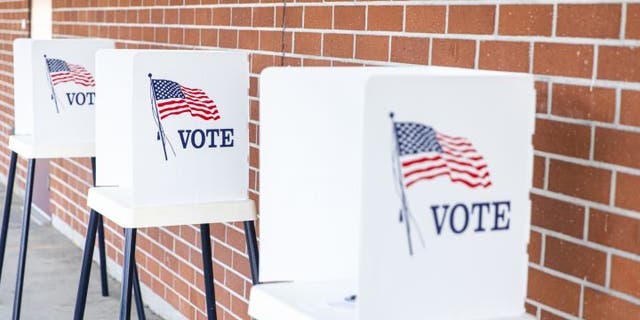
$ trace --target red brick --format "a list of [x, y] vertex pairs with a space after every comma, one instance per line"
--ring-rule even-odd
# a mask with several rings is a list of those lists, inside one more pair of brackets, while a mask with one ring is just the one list
[[388, 61], [389, 45], [389, 37], [385, 36], [378, 36], [360, 35], [356, 35], [356, 46], [355, 57], [358, 59], [369, 60]]
[[323, 34], [323, 55], [327, 56], [345, 58], [353, 58], [353, 35], [345, 34]]
[[530, 196], [532, 203], [531, 223], [536, 226], [568, 235], [577, 238], [583, 238], [585, 211], [584, 207], [567, 202], [533, 194]]
[[624, 131], [614, 129], [602, 128], [596, 128], [594, 158], [597, 160], [631, 167], [640, 168], [640, 133]]
[[368, 6], [367, 21], [367, 30], [386, 31], [402, 31], [403, 23], [403, 7], [399, 6], [377, 6], [371, 5]]
[[606, 122], [613, 122], [615, 115], [615, 107], [616, 95], [614, 89], [608, 88], [554, 84], [552, 92], [552, 113], [557, 115], [574, 118], [592, 120]]
[[229, 26], [231, 23], [231, 9], [229, 8], [214, 8], [213, 11], [213, 24], [216, 25]]
[[484, 69], [505, 71], [524, 72], [529, 72], [529, 59], [530, 47], [529, 43], [494, 41], [480, 41], [479, 69]]
[[527, 35], [550, 36], [552, 31], [553, 9], [553, 5], [500, 5], [500, 12], [498, 34], [507, 35], [523, 36]]
[[201, 32], [201, 44], [205, 46], [214, 46], [214, 47], [218, 45], [218, 30], [216, 29], [202, 29]]
[[534, 263], [539, 264], [541, 260], [541, 239], [542, 237], [540, 233], [531, 230], [530, 235], [530, 239], [528, 245], [528, 249], [529, 261]]
[[589, 240], [603, 245], [638, 254], [640, 254], [640, 219], [636, 219], [599, 210], [591, 209], [589, 221]]
[[274, 27], [274, 8], [270, 7], [254, 7], [252, 15], [252, 27]]
[[574, 77], [586, 77], [590, 78], [592, 74], [593, 56], [593, 47], [588, 45], [577, 45], [554, 43], [536, 43], [534, 47], [534, 73]]
[[295, 45], [294, 52], [300, 54], [317, 55], [321, 54], [321, 45], [322, 41], [320, 33], [308, 33], [297, 32], [295, 35]]
[[238, 48], [254, 50], [258, 50], [259, 36], [259, 32], [254, 30], [239, 30], [238, 37]]
[[599, 291], [589, 288], [585, 288], [584, 297], [584, 319], [595, 320], [622, 320], [637, 319], [640, 314], [640, 305], [635, 304], [620, 299]]
[[616, 179], [616, 189], [615, 206], [623, 208], [638, 211], [640, 211], [640, 197], [638, 197], [638, 188], [640, 185], [640, 176], [623, 173], [619, 172]]
[[640, 260], [633, 260], [614, 255], [613, 254], [611, 262], [611, 287], [615, 290], [640, 298]]
[[537, 150], [553, 153], [582, 158], [589, 158], [591, 135], [591, 128], [588, 126], [544, 119], [538, 119], [536, 122], [535, 133], [533, 139], [534, 148]]
[[334, 28], [336, 29], [359, 30], [363, 30], [365, 26], [365, 12], [366, 8], [363, 6], [336, 6], [334, 9]]
[[640, 4], [627, 4], [626, 27], [625, 34], [625, 38], [630, 39], [640, 39]]
[[549, 171], [549, 190], [592, 201], [603, 203], [609, 203], [609, 198], [611, 178], [611, 172], [607, 170], [585, 166], [557, 160], [550, 160]]
[[550, 312], [546, 310], [542, 309], [540, 315], [540, 320], [568, 320], [568, 319]]
[[444, 33], [445, 29], [446, 6], [406, 6], [406, 22], [405, 31], [408, 32], [431, 33]]
[[545, 237], [545, 266], [576, 277], [581, 278], [593, 283], [604, 285], [605, 281], [607, 258], [604, 252], [566, 241], [549, 236]]
[[[301, 28], [302, 26], [303, 11], [303, 7], [287, 7], [286, 12], [284, 19], [284, 23], [287, 28]], [[283, 19], [282, 15], [283, 11], [283, 7], [276, 7], [276, 19], [275, 21], [276, 27], [282, 27]], [[331, 17], [329, 14], [329, 20]]]
[[225, 48], [236, 48], [237, 46], [237, 30], [221, 29], [220, 28], [218, 36], [219, 40], [219, 46]]
[[332, 24], [332, 8], [328, 6], [312, 6], [308, 7], [305, 7], [304, 12], [304, 28], [326, 29], [330, 29]]
[[545, 82], [539, 81], [538, 80], [535, 84], [536, 96], [536, 112], [539, 113], [547, 113], [548, 111], [548, 90], [549, 84]]
[[236, 8], [232, 8], [231, 15], [231, 25], [236, 26], [251, 26], [251, 8], [249, 7], [234, 7]]
[[640, 48], [634, 47], [626, 47], [600, 46], [598, 57], [598, 71], [597, 77], [600, 79], [640, 82]]
[[636, 126], [640, 126], [640, 91], [622, 90], [621, 101], [620, 122], [624, 124]]
[[280, 31], [260, 31], [260, 49], [266, 51], [270, 51], [279, 52], [283, 50], [286, 52], [291, 52], [292, 47], [292, 34], [289, 32], [285, 32], [284, 34]]
[[600, 38], [618, 38], [620, 34], [621, 4], [559, 4], [557, 11], [557, 26], [556, 32], [557, 36], [579, 37]]
[[529, 274], [527, 295], [531, 299], [556, 309], [576, 316], [578, 315], [580, 296], [580, 286], [575, 283], [550, 275], [536, 269], [529, 268]]
[[456, 5], [449, 7], [448, 29], [448, 33], [475, 34], [491, 34], [494, 32], [495, 12], [496, 7], [493, 5]]
[[534, 157], [533, 179], [533, 186], [536, 188], [543, 188], [544, 184], [545, 166], [545, 159], [541, 157], [535, 156]]
[[399, 62], [413, 64], [428, 64], [428, 52], [429, 40], [425, 38], [399, 37], [392, 37], [391, 42], [391, 60], [395, 62]]
[[197, 8], [195, 14], [195, 23], [199, 25], [211, 25], [213, 17], [212, 9], [208, 8]]
[[432, 44], [433, 45], [432, 52], [432, 59], [431, 63], [434, 65], [448, 66], [473, 68], [475, 63], [475, 49], [476, 45], [474, 40], [435, 39], [433, 39]]

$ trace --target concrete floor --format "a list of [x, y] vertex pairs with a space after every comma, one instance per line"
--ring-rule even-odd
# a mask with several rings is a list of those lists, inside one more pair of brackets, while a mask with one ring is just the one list
[[[68, 239], [49, 225], [39, 225], [32, 220], [30, 230], [23, 296], [22, 311], [22, 319], [72, 319], [82, 257], [82, 251], [78, 248]], [[13, 201], [5, 260], [0, 283], [0, 319], [11, 319], [21, 228], [22, 210], [22, 199], [16, 196]], [[85, 315], [85, 319], [118, 319], [120, 288], [119, 283], [110, 277], [109, 281], [110, 297], [101, 297], [99, 273], [99, 266], [94, 263], [92, 269]], [[146, 308], [147, 319], [153, 320], [162, 319]], [[0, 201], [4, 201], [5, 189], [3, 184], [0, 188]], [[136, 320], [135, 305], [132, 305], [132, 318]]]

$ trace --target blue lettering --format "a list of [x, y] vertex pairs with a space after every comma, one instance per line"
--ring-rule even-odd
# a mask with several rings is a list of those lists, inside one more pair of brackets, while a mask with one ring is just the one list
[[[192, 130], [178, 130], [179, 136], [180, 134], [180, 139], [184, 150], [185, 149], [186, 149], [189, 139], [190, 135]], [[186, 138], [184, 135], [185, 131], [186, 133]]]
[[233, 147], [234, 143], [233, 137], [234, 133], [234, 129], [221, 129], [222, 141], [221, 147]]
[[[194, 147], [198, 149], [202, 148], [204, 146], [205, 142], [205, 135], [204, 131], [200, 129], [195, 129], [191, 135], [191, 142]], [[198, 142], [196, 141], [199, 140]]]
[[215, 138], [216, 134], [218, 136], [220, 135], [220, 131], [217, 129], [206, 129], [206, 133], [209, 138], [210, 136], [210, 141], [209, 148], [214, 148], [218, 146], [215, 143]]
[[77, 105], [84, 105], [86, 102], [86, 97], [84, 93], [76, 93], [75, 96], [75, 101]]
[[438, 219], [438, 208], [441, 206], [431, 206], [431, 208], [436, 228], [437, 234], [440, 235], [445, 222], [446, 217], [448, 208], [449, 208], [449, 205], [444, 205], [443, 207], [444, 211], [443, 212], [442, 219]]
[[94, 102], [95, 92], [87, 92], [87, 96], [89, 97], [89, 105], [94, 105]]
[[69, 105], [73, 105], [74, 98], [76, 94], [77, 93], [66, 93], [67, 98], [69, 103]]
[[486, 231], [483, 227], [483, 216], [482, 218], [484, 211], [485, 207], [488, 213], [490, 209], [490, 203], [486, 202], [482, 202], [484, 203], [476, 203], [472, 204], [472, 210], [471, 208], [472, 214], [477, 207], [478, 223], [477, 228], [473, 231], [478, 232]]
[[[510, 225], [510, 218], [505, 218], [505, 214], [510, 213], [510, 201], [500, 201], [496, 202], [493, 202], [494, 210], [494, 227], [490, 230], [508, 230]], [[506, 208], [506, 210], [501, 210], [501, 207]], [[499, 223], [502, 222], [502, 224]]]
[[[461, 233], [465, 231], [468, 225], [469, 219], [469, 212], [467, 208], [464, 204], [460, 203], [454, 206], [451, 210], [449, 219], [450, 221], [450, 227], [453, 232], [457, 234]], [[462, 208], [464, 212], [463, 218], [464, 216], [464, 223], [460, 229], [456, 228], [455, 223], [456, 212], [460, 212], [457, 208]]]

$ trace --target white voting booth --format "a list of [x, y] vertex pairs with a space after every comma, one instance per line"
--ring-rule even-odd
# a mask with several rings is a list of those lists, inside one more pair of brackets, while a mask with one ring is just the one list
[[114, 42], [110, 40], [86, 39], [66, 39], [46, 40], [18, 39], [14, 41], [15, 123], [15, 135], [10, 142], [11, 150], [25, 151], [19, 154], [31, 154], [35, 152], [34, 157], [69, 157], [73, 156], [85, 157], [94, 155], [94, 127], [95, 85], [94, 54], [99, 49], [114, 48]]
[[249, 76], [248, 57], [245, 53], [217, 51], [134, 50], [101, 50], [96, 56], [98, 91], [96, 122], [97, 186], [89, 190], [88, 205], [126, 229], [126, 240], [121, 319], [129, 318], [131, 275], [134, 269], [135, 232], [136, 228], [194, 224], [200, 224], [206, 293], [209, 319], [215, 319], [209, 223], [244, 221], [252, 270], [257, 282], [257, 248], [253, 223], [256, 215], [254, 202], [248, 198], [248, 96]]
[[[2, 233], [0, 233], [0, 261], [4, 261], [7, 225], [9, 220], [12, 195], [18, 156], [28, 159], [27, 174], [23, 212], [22, 232], [13, 309], [13, 319], [20, 319], [22, 295], [24, 280], [35, 167], [38, 159], [81, 157], [94, 157], [95, 153], [95, 70], [94, 55], [97, 50], [114, 48], [114, 41], [94, 39], [64, 39], [48, 40], [18, 39], [13, 42], [15, 115], [14, 132], [9, 139], [9, 147], [11, 154], [7, 183], [7, 192], [4, 205]], [[99, 233], [100, 263], [103, 297], [108, 295], [105, 248], [102, 222], [100, 219], [86, 237], [95, 240], [96, 231]], [[81, 285], [86, 289], [89, 280], [88, 273]], [[84, 308], [85, 301], [79, 301], [78, 308]], [[90, 242], [92, 251], [94, 242]]]
[[261, 243], [260, 284], [252, 289], [248, 314], [257, 319], [523, 319], [527, 284], [527, 247], [530, 223], [529, 191], [532, 177], [534, 114], [535, 94], [531, 75], [432, 67], [410, 68], [275, 68], [265, 70], [261, 76]]

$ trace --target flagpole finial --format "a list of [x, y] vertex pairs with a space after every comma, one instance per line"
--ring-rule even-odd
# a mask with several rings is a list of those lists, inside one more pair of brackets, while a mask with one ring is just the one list
[[390, 112], [389, 115], [392, 120], [394, 117], [394, 112]]
[[148, 77], [151, 78], [152, 78], [152, 74], [150, 73], [148, 73]]
[[42, 55], [45, 57], [43, 58], [47, 58], [47, 55], [46, 54]]

